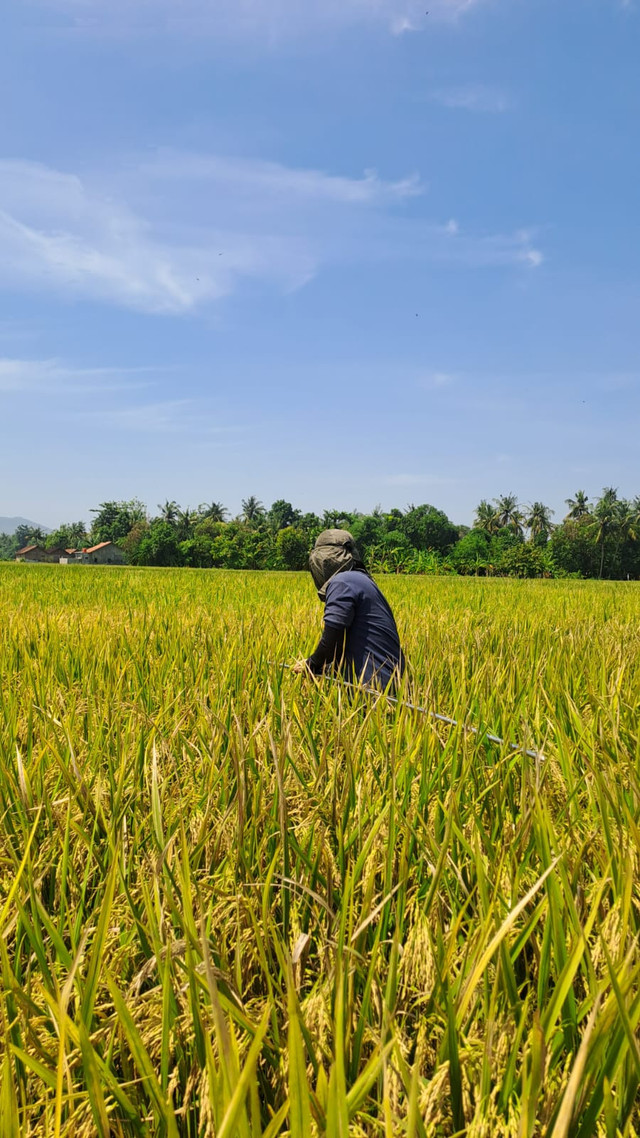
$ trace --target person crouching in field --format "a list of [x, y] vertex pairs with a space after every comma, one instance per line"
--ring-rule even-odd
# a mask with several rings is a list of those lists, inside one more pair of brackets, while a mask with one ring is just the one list
[[404, 659], [394, 618], [389, 604], [367, 571], [351, 534], [346, 530], [330, 529], [320, 534], [310, 555], [309, 566], [320, 599], [325, 605], [323, 634], [311, 657], [297, 661], [293, 666], [294, 672], [320, 675], [326, 671], [339, 671], [347, 680], [383, 689], [392, 688], [404, 670]]

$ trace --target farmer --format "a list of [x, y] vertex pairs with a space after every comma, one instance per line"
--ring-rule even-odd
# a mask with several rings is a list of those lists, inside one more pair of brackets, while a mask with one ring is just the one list
[[347, 530], [329, 529], [320, 534], [310, 555], [309, 566], [320, 599], [325, 605], [323, 634], [311, 657], [297, 661], [293, 666], [294, 672], [320, 675], [326, 670], [338, 670], [349, 680], [384, 688], [394, 683], [404, 670], [404, 662], [395, 621], [389, 604], [366, 570], [352, 536]]

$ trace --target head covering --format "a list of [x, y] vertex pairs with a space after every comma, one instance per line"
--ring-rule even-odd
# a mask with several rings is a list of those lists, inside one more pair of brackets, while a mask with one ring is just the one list
[[340, 572], [356, 569], [365, 570], [365, 566], [352, 536], [348, 531], [339, 529], [328, 529], [319, 535], [309, 557], [309, 567], [321, 601], [326, 601], [326, 587], [331, 578]]

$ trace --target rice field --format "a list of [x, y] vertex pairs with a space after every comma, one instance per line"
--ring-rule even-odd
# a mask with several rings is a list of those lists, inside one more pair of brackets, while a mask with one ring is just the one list
[[[206, 1138], [483, 1136], [602, 1138], [640, 1134], [640, 889], [640, 585], [613, 583], [387, 577], [380, 582], [393, 607], [411, 668], [402, 697], [462, 721], [457, 728], [331, 682], [295, 677], [280, 665], [312, 650], [323, 614], [308, 575], [5, 565], [0, 566], [0, 1138], [147, 1136]], [[542, 755], [486, 742], [486, 730]]]

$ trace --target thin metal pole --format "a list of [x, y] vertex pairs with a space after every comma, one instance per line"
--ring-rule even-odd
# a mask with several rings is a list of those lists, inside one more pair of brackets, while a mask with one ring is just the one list
[[[384, 695], [389, 702], [401, 707], [409, 709], [454, 727], [460, 727], [496, 745], [505, 746], [505, 740], [495, 735], [484, 731], [474, 726], [461, 724], [456, 720], [427, 708], [404, 701], [401, 701], [381, 690], [369, 687], [365, 687], [343, 680], [345, 685], [368, 694], [377, 696]], [[536, 750], [524, 749], [515, 743], [509, 742], [508, 746], [512, 750], [520, 752], [528, 757], [543, 761], [545, 757], [542, 753]], [[290, 669], [292, 665], [285, 663], [279, 663], [275, 661], [268, 661], [269, 665]], [[334, 683], [335, 677], [329, 676]]]

